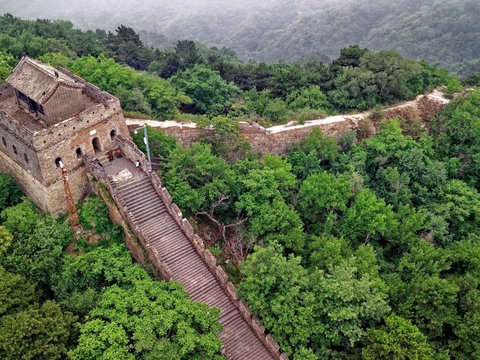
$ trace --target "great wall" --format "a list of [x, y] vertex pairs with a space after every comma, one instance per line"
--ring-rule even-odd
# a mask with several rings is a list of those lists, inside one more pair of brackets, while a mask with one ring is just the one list
[[[238, 296], [235, 288], [224, 271], [185, 218], [145, 156], [131, 140], [127, 125], [132, 129], [146, 123], [176, 138], [181, 145], [188, 146], [203, 136], [210, 136], [214, 130], [198, 128], [195, 124], [178, 122], [128, 119], [125, 123], [118, 99], [64, 69], [55, 69], [25, 56], [5, 84], [0, 86], [0, 171], [8, 173], [16, 178], [24, 190], [43, 211], [55, 214], [66, 209], [62, 175], [68, 173], [68, 181], [72, 189], [71, 202], [80, 200], [92, 190], [105, 199], [112, 219], [123, 227], [127, 244], [136, 260], [143, 265], [152, 267], [160, 278], [181, 282], [192, 299], [220, 309], [220, 321], [225, 330], [219, 335], [222, 341], [222, 353], [230, 360], [261, 360], [265, 359], [286, 360], [278, 345]], [[361, 120], [370, 117], [369, 112], [357, 114], [331, 116], [324, 119], [309, 121], [302, 125], [292, 123], [266, 129], [256, 124], [240, 123], [240, 133], [258, 153], [284, 154], [290, 146], [306, 138], [313, 129], [320, 128], [326, 136], [338, 136], [359, 128]], [[448, 101], [439, 90], [413, 100], [383, 110], [385, 117], [400, 116], [410, 121], [425, 122]], [[111, 162], [106, 158], [105, 153], [118, 148], [123, 156]], [[134, 163], [141, 160], [141, 171], [136, 171]]]
[[[113, 202], [106, 199], [112, 217], [122, 224], [127, 235], [132, 232], [146, 252], [148, 260], [157, 270], [160, 277], [166, 280], [174, 280], [181, 283], [192, 299], [220, 309], [220, 322], [225, 329], [220, 335], [222, 342], [222, 353], [229, 359], [259, 360], [268, 359], [287, 360], [287, 356], [280, 353], [278, 344], [267, 334], [257, 318], [251, 314], [246, 304], [238, 297], [235, 286], [231, 283], [222, 267], [216, 265], [216, 259], [204, 245], [202, 239], [196, 234], [187, 219], [183, 218], [182, 213], [156, 173], [151, 167], [144, 154], [140, 152], [132, 141], [119, 136], [115, 140], [116, 147], [122, 149], [123, 157], [110, 162], [104, 157], [97, 159], [85, 159], [92, 189], [102, 196], [99, 184], [103, 184], [111, 195]], [[127, 242], [137, 260], [145, 265], [146, 259], [142, 258], [137, 249]], [[142, 165], [141, 171], [136, 171], [133, 163], [138, 159]]]
[[[285, 154], [292, 145], [305, 139], [314, 128], [320, 128], [325, 135], [337, 137], [358, 128], [360, 120], [367, 118], [371, 115], [370, 111], [362, 113], [330, 116], [323, 119], [308, 121], [303, 124], [292, 123], [265, 128], [255, 123], [240, 122], [240, 134], [252, 147], [253, 151], [258, 153]], [[383, 117], [388, 118], [399, 116], [410, 121], [427, 122], [429, 118], [449, 101], [440, 89], [436, 89], [427, 95], [420, 95], [414, 100], [406, 102], [383, 109]], [[175, 121], [161, 121], [126, 118], [126, 122], [130, 130], [146, 124], [168, 135], [172, 136], [183, 146], [189, 146], [204, 136], [209, 136], [213, 130], [196, 127], [196, 123]]]

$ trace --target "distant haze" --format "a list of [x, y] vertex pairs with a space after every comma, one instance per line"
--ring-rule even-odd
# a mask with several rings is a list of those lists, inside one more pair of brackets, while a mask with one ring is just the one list
[[120, 24], [129, 25], [142, 34], [142, 38], [157, 47], [179, 39], [196, 39], [208, 45], [225, 46], [232, 48], [243, 58], [270, 61], [281, 59], [292, 60], [312, 52], [335, 58], [341, 48], [356, 43], [373, 49], [396, 48], [409, 57], [422, 58], [454, 68], [477, 63], [480, 56], [480, 0], [474, 0], [303, 0], [102, 0], [0, 0], [0, 13], [10, 12], [14, 15], [25, 18], [69, 19], [78, 27], [91, 29], [98, 28], [113, 30]]

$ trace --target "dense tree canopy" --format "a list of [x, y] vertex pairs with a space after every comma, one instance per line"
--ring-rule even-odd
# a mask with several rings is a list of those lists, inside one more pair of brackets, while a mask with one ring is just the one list
[[[109, 219], [107, 207], [100, 198], [91, 197], [78, 206], [82, 225], [94, 235], [98, 244], [82, 239], [72, 242], [71, 232], [66, 221], [53, 219], [40, 213], [29, 199], [25, 198], [18, 204], [7, 203], [0, 217], [0, 358], [5, 359], [108, 359], [112, 358], [139, 359], [166, 357], [172, 359], [221, 359], [221, 344], [217, 334], [222, 330], [218, 320], [219, 312], [202, 304], [193, 302], [177, 283], [154, 281], [143, 268], [133, 263], [127, 248], [122, 242], [122, 235]], [[15, 190], [14, 181], [7, 175], [1, 174], [2, 184]]]

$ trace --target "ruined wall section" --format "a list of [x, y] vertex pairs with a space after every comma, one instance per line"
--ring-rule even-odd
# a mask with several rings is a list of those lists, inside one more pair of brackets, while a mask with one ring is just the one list
[[271, 132], [264, 128], [256, 125], [251, 125], [247, 124], [242, 126], [240, 134], [246, 141], [252, 145], [252, 149], [256, 152], [262, 154], [268, 153], [276, 155], [284, 155], [292, 145], [296, 144], [306, 139], [311, 132], [316, 128], [320, 128], [326, 136], [338, 137], [356, 129], [357, 125], [357, 120], [348, 118], [344, 121], [327, 124], [296, 127], [279, 132]]
[[[265, 128], [255, 123], [251, 124], [244, 122], [240, 123], [240, 134], [247, 142], [251, 144], [254, 151], [260, 154], [269, 153], [279, 155], [285, 154], [291, 146], [306, 139], [315, 128], [320, 128], [326, 136], [338, 137], [358, 129], [359, 120], [367, 118], [371, 115], [367, 112], [359, 114], [334, 116], [324, 119], [309, 121], [302, 125], [293, 124], [269, 128]], [[408, 123], [417, 123], [421, 126], [426, 126], [428, 122], [449, 101], [432, 98], [428, 96], [420, 96], [414, 101], [407, 102], [399, 105], [386, 108], [378, 119], [389, 119], [395, 117], [401, 117]], [[152, 126], [167, 135], [173, 136], [181, 146], [188, 147], [203, 137], [208, 137], [213, 134], [213, 130], [197, 128], [194, 124], [185, 124], [172, 122], [160, 123], [162, 122], [146, 121]], [[132, 130], [145, 121], [143, 120], [127, 119]], [[373, 132], [378, 131], [378, 121], [373, 120]]]
[[10, 84], [6, 83], [0, 85], [0, 101], [1, 101], [14, 95], [14, 90], [11, 86]]

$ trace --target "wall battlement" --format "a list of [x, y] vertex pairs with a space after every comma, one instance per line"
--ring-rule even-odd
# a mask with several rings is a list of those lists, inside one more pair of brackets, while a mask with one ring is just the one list
[[[311, 131], [316, 128], [320, 128], [325, 135], [336, 137], [358, 129], [358, 125], [361, 120], [370, 117], [369, 111], [364, 113], [330, 116], [324, 119], [308, 121], [304, 124], [293, 123], [266, 128], [254, 123], [240, 122], [240, 135], [250, 144], [255, 152], [262, 154], [269, 153], [277, 155], [284, 155], [291, 146], [307, 138]], [[430, 94], [418, 96], [415, 100], [383, 109], [383, 117], [388, 118], [399, 116], [409, 121], [421, 121], [425, 122], [445, 105], [448, 101], [438, 89]], [[126, 118], [127, 124], [132, 130], [146, 123], [167, 135], [173, 136], [181, 146], [188, 147], [193, 143], [203, 137], [210, 137], [214, 131], [210, 129], [199, 128], [193, 123], [186, 123], [171, 121], [158, 121]]]

